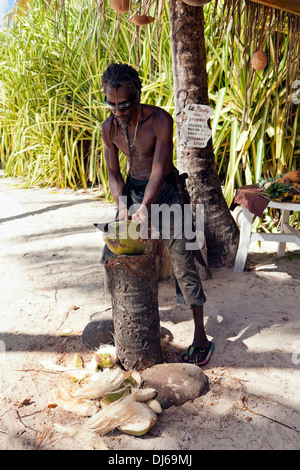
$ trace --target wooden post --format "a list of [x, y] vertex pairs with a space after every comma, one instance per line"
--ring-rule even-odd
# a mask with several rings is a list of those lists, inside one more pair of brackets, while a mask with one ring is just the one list
[[125, 368], [141, 370], [152, 366], [162, 361], [160, 338], [160, 323], [158, 309], [158, 285], [157, 281], [155, 257], [150, 254], [133, 256], [112, 256], [105, 262], [105, 268], [109, 278], [110, 289], [112, 301], [112, 312], [114, 328], [114, 335], [117, 357]]

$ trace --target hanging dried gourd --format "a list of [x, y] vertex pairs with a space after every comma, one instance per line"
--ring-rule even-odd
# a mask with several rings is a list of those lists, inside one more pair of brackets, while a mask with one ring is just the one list
[[262, 47], [261, 49], [265, 29], [266, 23], [269, 13], [271, 5], [271, 0], [269, 0], [269, 4], [267, 12], [265, 16], [261, 33], [260, 41], [259, 42], [258, 49], [253, 55], [251, 62], [253, 68], [258, 71], [261, 71], [265, 69], [268, 63], [268, 60], [266, 55], [262, 49]]
[[267, 57], [263, 50], [259, 49], [259, 50], [255, 52], [252, 58], [251, 63], [253, 68], [258, 71], [264, 70], [266, 68], [268, 61]]
[[185, 3], [191, 6], [194, 6], [199, 7], [204, 5], [210, 2], [212, 0], [181, 0]]
[[147, 15], [140, 15], [136, 14], [129, 20], [131, 21], [135, 24], [139, 26], [141, 26], [149, 24], [155, 21], [155, 18]]
[[128, 11], [129, 10], [130, 0], [111, 0], [111, 2], [110, 4], [112, 9], [119, 13], [124, 13]]

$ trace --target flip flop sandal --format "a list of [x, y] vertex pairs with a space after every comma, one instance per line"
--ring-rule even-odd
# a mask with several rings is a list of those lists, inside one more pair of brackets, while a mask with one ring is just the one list
[[211, 357], [213, 352], [214, 346], [213, 342], [210, 342], [209, 346], [207, 348], [201, 347], [199, 347], [189, 346], [186, 352], [181, 356], [180, 361], [180, 362], [194, 364], [198, 366], [202, 366], [206, 365]]

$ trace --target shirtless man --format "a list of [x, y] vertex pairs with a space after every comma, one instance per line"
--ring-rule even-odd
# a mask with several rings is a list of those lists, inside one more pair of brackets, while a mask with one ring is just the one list
[[[118, 219], [127, 219], [130, 205], [123, 196], [127, 196], [131, 202], [140, 203], [138, 210], [132, 215], [132, 219], [142, 223], [148, 218], [152, 204], [170, 204], [181, 203], [178, 193], [174, 176], [173, 155], [173, 120], [170, 114], [158, 107], [140, 103], [141, 83], [137, 72], [131, 67], [126, 64], [111, 64], [103, 74], [102, 83], [106, 104], [111, 111], [111, 116], [104, 121], [102, 127], [102, 135], [105, 146], [105, 159], [107, 164], [109, 185], [113, 196], [118, 206]], [[196, 364], [200, 366], [206, 365], [213, 351], [213, 343], [208, 340], [205, 332], [203, 320], [203, 305], [206, 300], [198, 273], [195, 267], [193, 253], [185, 249], [185, 239], [175, 239], [171, 232], [170, 238], [164, 240], [169, 252], [176, 281], [176, 286], [179, 292], [178, 301], [189, 306], [192, 310], [195, 327], [193, 341], [186, 352], [180, 359], [181, 361]], [[122, 152], [128, 157], [129, 170], [125, 184], [121, 174], [118, 156], [118, 151]], [[111, 254], [105, 245], [102, 259], [103, 263]]]

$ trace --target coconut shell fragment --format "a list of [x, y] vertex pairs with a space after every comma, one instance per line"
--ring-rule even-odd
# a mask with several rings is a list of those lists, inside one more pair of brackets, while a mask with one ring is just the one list
[[118, 427], [120, 431], [126, 434], [130, 434], [136, 436], [143, 436], [155, 425], [157, 421], [157, 417], [156, 413], [145, 404], [143, 403], [133, 403], [132, 406], [135, 412], [135, 416], [130, 420]]
[[135, 24], [139, 26], [141, 26], [149, 24], [155, 21], [155, 18], [147, 15], [135, 15], [131, 18], [130, 22], [131, 21]]
[[155, 399], [153, 399], [146, 402], [146, 404], [157, 414], [161, 414], [163, 410], [161, 404]]

